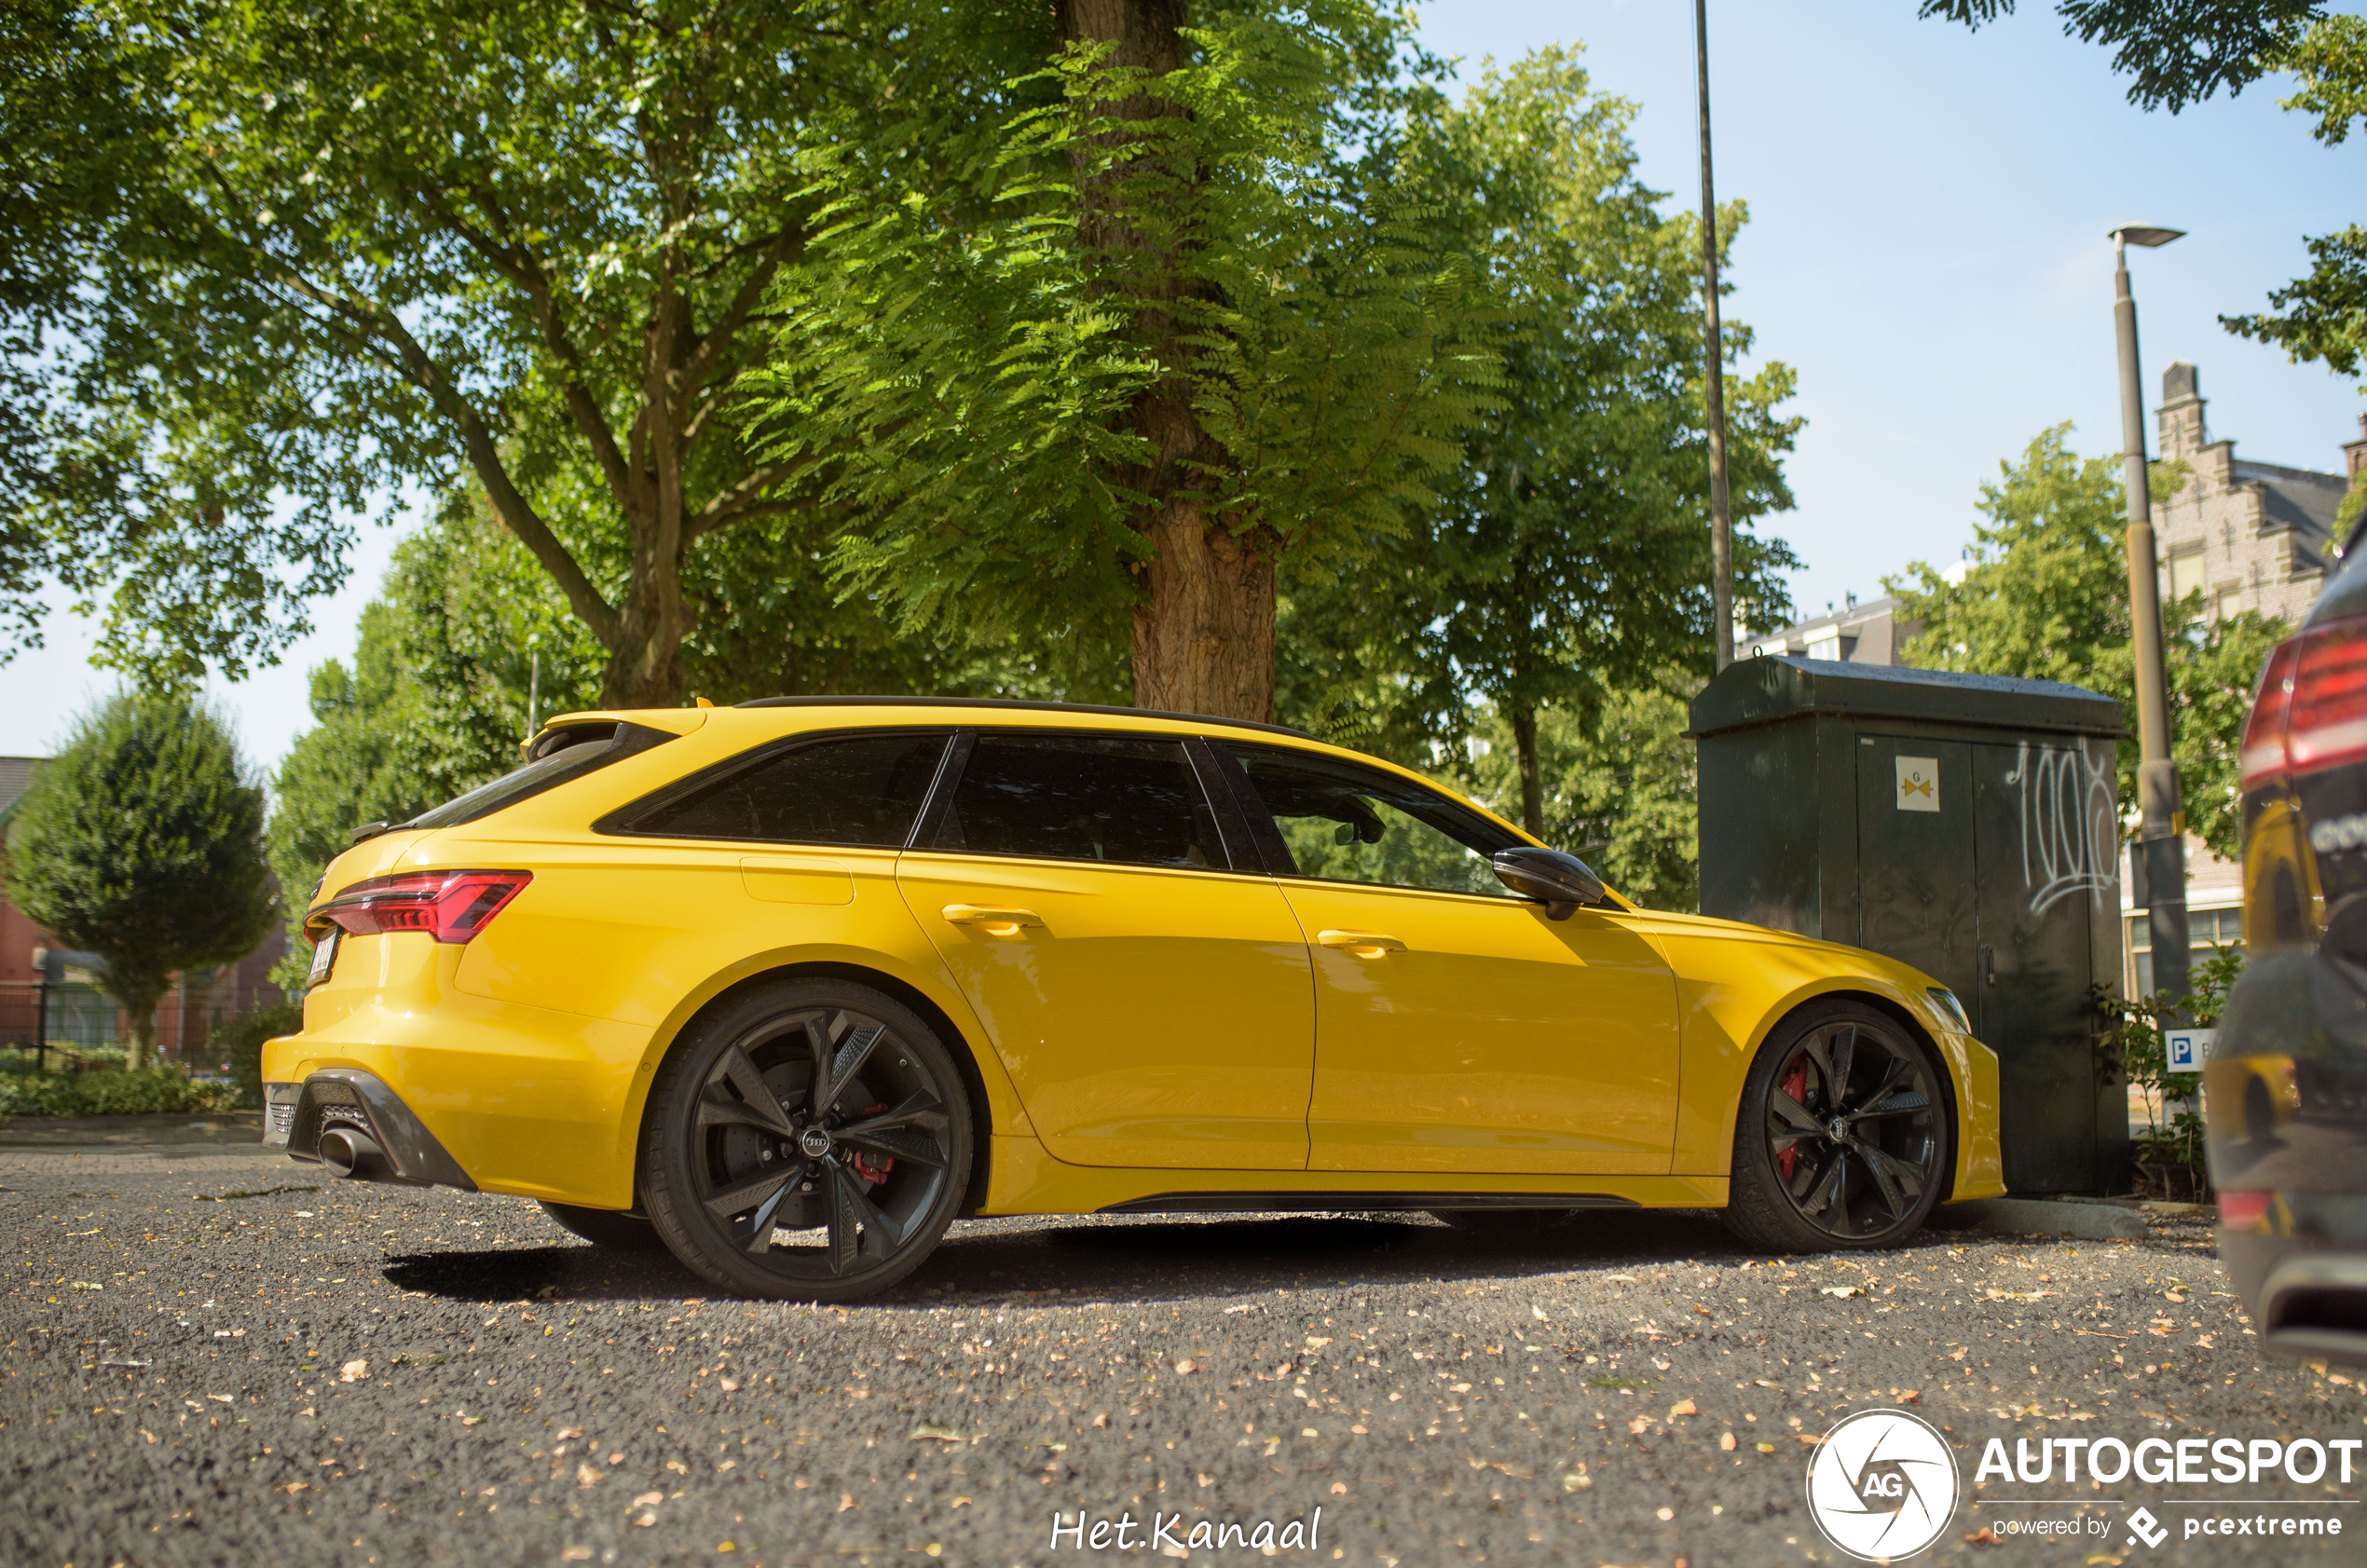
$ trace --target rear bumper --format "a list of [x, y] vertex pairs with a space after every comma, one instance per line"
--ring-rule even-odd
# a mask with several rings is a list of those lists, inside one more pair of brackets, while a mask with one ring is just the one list
[[476, 1192], [477, 1185], [399, 1096], [375, 1074], [353, 1069], [328, 1069], [314, 1072], [300, 1083], [266, 1083], [265, 1144], [282, 1146], [293, 1159], [320, 1163], [322, 1134], [339, 1129], [362, 1134], [384, 1152], [384, 1165], [356, 1171], [357, 1178], [416, 1186], [444, 1185]]
[[2254, 961], [2231, 991], [2204, 1079], [2210, 1171], [2225, 1214], [2241, 1220], [2221, 1227], [2222, 1256], [2266, 1350], [2367, 1364], [2367, 978], [2313, 952], [2269, 953]]

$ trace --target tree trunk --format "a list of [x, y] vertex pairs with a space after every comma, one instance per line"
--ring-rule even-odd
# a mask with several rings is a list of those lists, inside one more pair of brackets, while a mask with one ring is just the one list
[[[1133, 613], [1130, 645], [1138, 706], [1268, 722], [1274, 717], [1275, 569], [1270, 540], [1261, 530], [1236, 535], [1208, 511], [1205, 476], [1189, 465], [1222, 459], [1192, 411], [1190, 369], [1193, 354], [1173, 316], [1156, 303], [1137, 312], [1137, 331], [1143, 345], [1174, 374], [1142, 396], [1133, 411], [1136, 428], [1156, 445], [1156, 457], [1115, 477], [1154, 498], [1137, 525], [1153, 555], [1137, 576], [1145, 597]], [[1056, 0], [1055, 15], [1065, 41], [1110, 46], [1109, 63], [1163, 76], [1185, 62], [1184, 0]], [[1084, 243], [1105, 253], [1142, 252], [1149, 241], [1113, 211], [1125, 204], [1088, 186], [1080, 226]], [[1184, 113], [1178, 104], [1147, 94], [1103, 107], [1121, 119], [1145, 120]], [[1167, 284], [1149, 286], [1154, 299], [1180, 297], [1187, 288], [1177, 255], [1155, 257]]]
[[1529, 705], [1515, 705], [1507, 710], [1515, 740], [1517, 764], [1522, 798], [1522, 825], [1532, 835], [1541, 839], [1544, 836], [1541, 781], [1539, 763], [1537, 710]]
[[1273, 563], [1247, 539], [1204, 523], [1202, 507], [1185, 498], [1169, 503], [1154, 513], [1144, 533], [1156, 554], [1141, 574], [1148, 596], [1134, 611], [1130, 642], [1138, 706], [1268, 722], [1274, 717], [1275, 572]]
[[127, 1067], [135, 1071], [156, 1065], [155, 1017], [157, 999], [151, 996], [143, 1003], [125, 1003], [132, 1027], [131, 1038], [127, 1043]]

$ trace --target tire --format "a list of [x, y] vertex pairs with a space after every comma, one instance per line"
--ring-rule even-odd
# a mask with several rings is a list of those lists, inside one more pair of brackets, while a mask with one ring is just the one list
[[1863, 1003], [1837, 1001], [1807, 1003], [1782, 1021], [1760, 1049], [1745, 1080], [1737, 1115], [1728, 1206], [1721, 1215], [1730, 1230], [1754, 1250], [1783, 1252], [1871, 1248], [1895, 1245], [1922, 1224], [1952, 1168], [1954, 1131], [1942, 1088], [1945, 1073], [1932, 1049], [1889, 1016]]
[[596, 1246], [622, 1251], [662, 1250], [664, 1245], [647, 1218], [621, 1211], [592, 1208], [544, 1201], [539, 1205], [558, 1226]]
[[686, 1267], [720, 1288], [751, 1295], [797, 1301], [846, 1302], [884, 1290], [916, 1269], [944, 1234], [966, 1189], [973, 1153], [968, 1098], [949, 1048], [917, 1015], [885, 993], [853, 981], [816, 979], [773, 982], [733, 995], [693, 1022], [662, 1063], [651, 1091], [638, 1175], [644, 1206], [658, 1234]]

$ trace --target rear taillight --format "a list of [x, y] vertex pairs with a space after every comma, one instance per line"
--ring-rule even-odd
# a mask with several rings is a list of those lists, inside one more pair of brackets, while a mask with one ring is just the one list
[[2242, 1232], [2266, 1230], [2265, 1220], [2272, 1193], [2264, 1191], [2229, 1191], [2223, 1189], [2216, 1194], [2221, 1224], [2226, 1229]]
[[333, 924], [352, 935], [418, 932], [431, 934], [439, 943], [464, 944], [471, 940], [533, 879], [529, 871], [464, 870], [396, 875], [357, 883], [307, 918], [308, 934], [321, 934]]
[[2367, 618], [2344, 620], [2317, 627], [2278, 646], [2270, 658], [2244, 732], [2240, 758], [2242, 786], [2247, 789], [2282, 774], [2309, 772], [2367, 757]]

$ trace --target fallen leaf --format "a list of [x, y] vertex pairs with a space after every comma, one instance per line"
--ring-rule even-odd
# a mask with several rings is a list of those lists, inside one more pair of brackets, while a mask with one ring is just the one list
[[348, 1384], [367, 1379], [370, 1374], [367, 1359], [357, 1358], [344, 1363], [340, 1369], [339, 1381]]
[[948, 1425], [937, 1424], [924, 1423], [915, 1426], [910, 1435], [912, 1440], [932, 1439], [951, 1442], [965, 1441], [965, 1434]]
[[1532, 1304], [1530, 1310], [1533, 1319], [1541, 1322], [1551, 1321], [1546, 1313], [1539, 1306]]
[[1694, 1313], [1706, 1318], [1713, 1316], [1712, 1311], [1703, 1304], [1696, 1302], [1692, 1309]]
[[1865, 1295], [1866, 1291], [1859, 1286], [1849, 1286], [1819, 1288], [1819, 1293], [1828, 1296], [1841, 1298]]
[[1910, 1389], [1898, 1397], [1901, 1405], [1917, 1405], [1921, 1403], [1922, 1397], [1920, 1391]]
[[588, 1464], [580, 1464], [577, 1472], [577, 1483], [580, 1489], [588, 1489], [597, 1485], [603, 1479], [603, 1473]]
[[1968, 1544], [1996, 1544], [1997, 1538], [1989, 1526], [1983, 1526], [1981, 1529], [1963, 1535], [1962, 1539]]
[[1776, 1446], [1770, 1442], [1761, 1442], [1755, 1445], [1758, 1452], [1771, 1454], [1776, 1452]]
[[1721, 1434], [1719, 1444], [1720, 1452], [1733, 1452], [1737, 1446], [1737, 1441], [1733, 1433], [1730, 1431]]
[[582, 1435], [582, 1428], [570, 1426], [559, 1429], [554, 1435], [557, 1440], [566, 1441], [580, 1438]]
[[1754, 1380], [1756, 1385], [1779, 1392], [1786, 1392], [1784, 1385], [1765, 1379]]
[[841, 1513], [856, 1508], [859, 1505], [852, 1494], [841, 1492], [838, 1506], [835, 1512]]
[[632, 1507], [645, 1508], [656, 1507], [664, 1501], [664, 1493], [656, 1491], [652, 1491], [638, 1495], [632, 1500]]
[[1671, 1406], [1668, 1412], [1670, 1419], [1680, 1415], [1690, 1416], [1699, 1414], [1696, 1402], [1690, 1398]]
[[1189, 1375], [1197, 1370], [1196, 1361], [1189, 1357], [1183, 1357], [1174, 1362], [1174, 1370], [1181, 1375]]
[[1650, 1425], [1649, 1417], [1638, 1415], [1628, 1424], [1628, 1428], [1631, 1434], [1640, 1435], [1647, 1431]]
[[1590, 1488], [1593, 1483], [1591, 1477], [1579, 1473], [1565, 1474], [1561, 1480], [1565, 1493], [1573, 1493]]
[[563, 1561], [589, 1561], [594, 1554], [592, 1548], [587, 1546], [568, 1546], [564, 1548], [562, 1554]]

